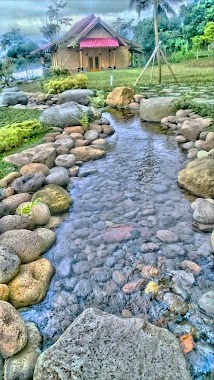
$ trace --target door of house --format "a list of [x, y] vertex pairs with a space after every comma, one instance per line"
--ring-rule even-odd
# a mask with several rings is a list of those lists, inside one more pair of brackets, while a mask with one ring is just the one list
[[98, 71], [100, 70], [100, 66], [99, 57], [97, 56], [91, 56], [87, 59], [89, 59], [89, 71]]

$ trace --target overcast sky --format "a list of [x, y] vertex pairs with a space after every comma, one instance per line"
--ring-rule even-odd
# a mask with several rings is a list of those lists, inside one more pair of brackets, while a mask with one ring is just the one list
[[[50, 0], [0, 0], [0, 35], [14, 28], [20, 28], [22, 32], [34, 38], [40, 39], [41, 35], [39, 29], [40, 26], [44, 25], [45, 21], [45, 13], [50, 4]], [[103, 20], [110, 24], [119, 17], [129, 20], [132, 18], [138, 19], [135, 11], [129, 9], [129, 4], [130, 0], [67, 0], [68, 6], [60, 12], [62, 16], [70, 17], [73, 19], [73, 23], [86, 16], [93, 13], [97, 16], [101, 16]], [[147, 12], [141, 15], [145, 17], [150, 13]], [[66, 31], [70, 28], [67, 26], [65, 30]]]

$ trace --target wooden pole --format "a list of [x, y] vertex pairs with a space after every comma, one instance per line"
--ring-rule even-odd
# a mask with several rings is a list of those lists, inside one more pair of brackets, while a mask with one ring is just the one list
[[156, 54], [159, 49], [159, 46], [161, 42], [159, 42], [157, 46], [155, 48], [147, 63], [143, 69], [141, 73], [137, 79], [134, 85], [135, 87], [139, 81], [143, 75], [143, 74], [149, 65], [153, 58]]
[[171, 67], [171, 66], [167, 60], [167, 59], [164, 53], [160, 47], [159, 49], [161, 56], [162, 54], [163, 59], [167, 65], [167, 66], [169, 69], [176, 82], [177, 82], [177, 79]]
[[[154, 22], [155, 40], [155, 45], [157, 46], [159, 43], [159, 39], [158, 22], [158, 18], [157, 9], [158, 3], [157, 5], [157, 0], [153, 0], [153, 12]], [[161, 83], [162, 76], [161, 69], [161, 60], [159, 48], [156, 53], [158, 66], [158, 83]]]
[[82, 51], [80, 48], [80, 68], [82, 71], [83, 67], [83, 58]]

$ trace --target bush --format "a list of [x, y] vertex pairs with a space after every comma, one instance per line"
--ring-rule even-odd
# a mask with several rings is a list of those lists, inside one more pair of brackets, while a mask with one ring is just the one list
[[106, 97], [103, 91], [97, 91], [95, 95], [95, 96], [90, 98], [91, 106], [93, 106], [95, 108], [104, 108], [106, 105]]
[[73, 88], [87, 88], [87, 78], [85, 75], [81, 74], [76, 74], [78, 75], [74, 76], [71, 75], [65, 78], [55, 79], [48, 81], [44, 86], [45, 90], [49, 93], [51, 94], [55, 94], [60, 93]]
[[30, 138], [41, 134], [46, 131], [45, 127], [44, 127], [35, 119], [31, 120], [30, 120], [20, 123], [11, 124], [3, 127], [0, 130], [0, 153], [6, 152], [13, 148], [14, 147], [16, 147], [20, 145], [26, 140]]
[[14, 124], [14, 122], [19, 123], [21, 123], [27, 120], [31, 120], [39, 117], [41, 113], [42, 112], [36, 109], [19, 109], [7, 107], [1, 107], [0, 110], [0, 128], [10, 124]]
[[70, 76], [70, 73], [68, 69], [64, 68], [63, 69], [59, 68], [52, 68], [51, 71], [53, 75], [57, 77], [64, 76]]

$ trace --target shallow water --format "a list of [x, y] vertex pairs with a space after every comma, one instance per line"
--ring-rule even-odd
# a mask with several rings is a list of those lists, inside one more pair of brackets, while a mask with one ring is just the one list
[[[193, 378], [199, 380], [212, 379], [210, 374], [214, 354], [211, 345], [214, 333], [209, 318], [198, 310], [196, 301], [200, 295], [211, 289], [213, 279], [210, 246], [210, 235], [193, 231], [191, 227], [192, 213], [189, 201], [177, 184], [177, 174], [184, 166], [186, 157], [179, 149], [174, 137], [163, 132], [159, 126], [140, 122], [138, 116], [132, 116], [119, 112], [113, 115], [105, 114], [117, 132], [108, 139], [107, 158], [85, 164], [81, 167], [81, 171], [96, 169], [94, 173], [86, 177], [74, 179], [71, 194], [74, 200], [74, 204], [68, 217], [56, 231], [57, 241], [53, 248], [45, 255], [55, 265], [56, 273], [51, 283], [46, 299], [41, 303], [22, 312], [25, 319], [36, 322], [44, 338], [44, 348], [54, 343], [75, 318], [87, 307], [93, 306], [118, 315], [125, 309], [134, 316], [142, 316], [151, 322], [168, 328], [179, 335], [191, 326], [195, 329], [195, 349], [186, 356]], [[161, 269], [161, 274], [156, 281], [171, 289], [171, 271], [180, 269], [180, 263], [186, 259], [196, 261], [202, 268], [202, 272], [184, 295], [191, 310], [184, 316], [170, 313], [160, 298], [145, 296], [142, 288], [130, 295], [125, 294], [122, 290], [124, 283], [136, 281], [141, 277], [135, 263], [146, 265], [150, 264]], [[105, 236], [105, 230], [116, 224], [133, 227], [131, 236], [121, 242], [107, 243]], [[162, 243], [156, 236], [157, 231], [169, 229], [178, 235], [178, 241], [170, 243]], [[145, 247], [145, 243], [154, 243], [157, 247], [153, 250]], [[116, 279], [116, 270], [120, 272], [126, 280]]]

